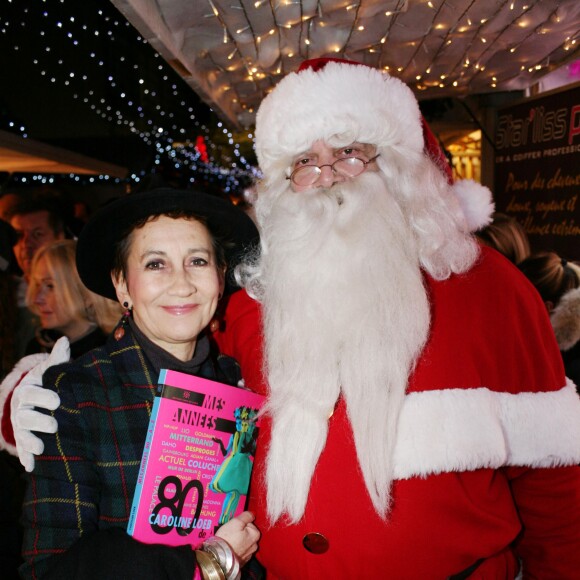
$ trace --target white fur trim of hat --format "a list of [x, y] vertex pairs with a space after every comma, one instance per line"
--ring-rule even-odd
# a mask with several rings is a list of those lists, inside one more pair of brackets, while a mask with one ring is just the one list
[[264, 100], [257, 113], [255, 139], [257, 157], [265, 178], [269, 180], [285, 176], [295, 157], [308, 150], [315, 141], [324, 140], [335, 146], [347, 145], [355, 141], [376, 145], [379, 153], [386, 148], [396, 150], [411, 161], [422, 154], [424, 145], [420, 110], [416, 99], [409, 87], [399, 80], [367, 65], [335, 62], [329, 62], [319, 71], [308, 68], [296, 73], [289, 73]]

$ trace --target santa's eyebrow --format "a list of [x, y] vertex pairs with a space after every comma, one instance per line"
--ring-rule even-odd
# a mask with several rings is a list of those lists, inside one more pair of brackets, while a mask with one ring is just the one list
[[311, 158], [317, 157], [317, 154], [311, 151], [307, 151], [295, 156], [293, 162], [299, 161], [301, 159], [306, 157]]
[[359, 150], [364, 153], [368, 155], [376, 152], [376, 147], [372, 144], [357, 142], [352, 143], [344, 146], [338, 147], [333, 149], [334, 152], [339, 152], [350, 148]]

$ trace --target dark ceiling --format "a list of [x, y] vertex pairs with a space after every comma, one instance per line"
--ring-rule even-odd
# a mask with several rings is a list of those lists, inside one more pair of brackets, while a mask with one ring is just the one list
[[135, 176], [164, 171], [186, 175], [203, 174], [204, 179], [221, 181], [224, 171], [229, 180], [247, 182], [251, 177], [250, 165], [253, 160], [251, 141], [245, 133], [233, 138], [229, 130], [224, 134], [218, 118], [124, 18], [111, 3], [98, 0], [55, 0], [10, 2], [1, 0], [0, 35], [0, 130], [56, 146], [126, 168]]

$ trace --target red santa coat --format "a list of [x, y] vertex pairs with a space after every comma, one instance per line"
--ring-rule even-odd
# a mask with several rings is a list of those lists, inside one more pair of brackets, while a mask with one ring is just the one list
[[[578, 579], [580, 567], [580, 468], [573, 465], [580, 462], [580, 400], [566, 378], [544, 305], [533, 288], [509, 262], [487, 247], [471, 272], [440, 282], [425, 277], [432, 308], [430, 337], [410, 382], [401, 417], [395, 459], [394, 505], [386, 523], [374, 511], [360, 472], [351, 430], [342, 399], [330, 421], [328, 438], [313, 477], [304, 518], [294, 526], [282, 520], [270, 527], [267, 520], [263, 482], [269, 435], [268, 423], [261, 432], [249, 506], [262, 533], [258, 557], [268, 570], [268, 578], [340, 578], [445, 579], [484, 559], [469, 578], [473, 580], [514, 578], [523, 560], [523, 578], [552, 579]], [[262, 391], [260, 316], [256, 304], [242, 291], [231, 297], [222, 331], [215, 335], [222, 351], [239, 359], [249, 387]], [[328, 543], [328, 551], [315, 555], [304, 548], [304, 538], [313, 533], [322, 534]]]

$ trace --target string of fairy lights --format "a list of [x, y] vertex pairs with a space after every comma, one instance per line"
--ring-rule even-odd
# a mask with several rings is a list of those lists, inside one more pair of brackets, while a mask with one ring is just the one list
[[[221, 1], [201, 0], [196, 8], [205, 26], [216, 33], [206, 38], [223, 38], [223, 43], [197, 41], [195, 25], [190, 31], [196, 63], [203, 70], [211, 70], [215, 73], [205, 88], [224, 115], [234, 122], [251, 123], [258, 104], [284, 75], [297, 68], [304, 59], [333, 55], [375, 66], [398, 76], [416, 90], [433, 98], [501, 89], [511, 90], [509, 83], [516, 77], [487, 64], [493, 60], [498, 46], [520, 65], [519, 72], [531, 85], [542, 75], [552, 70], [555, 63], [568, 59], [579, 47], [580, 27], [565, 21], [572, 2], [553, 2], [533, 0], [502, 0], [486, 3], [480, 1], [456, 2], [449, 0], [369, 0], [351, 1], [257, 0], [253, 2], [238, 0]], [[557, 46], [544, 46], [542, 35], [561, 29], [564, 23], [570, 32]], [[411, 28], [418, 18], [422, 28]], [[509, 39], [503, 34], [509, 29], [512, 33]]]
[[[191, 184], [201, 180], [214, 184], [228, 193], [246, 185], [256, 177], [257, 170], [244, 153], [252, 139], [252, 134], [243, 135], [242, 142], [196, 96], [168, 64], [159, 56], [110, 3], [87, 0], [40, 0], [31, 3], [18, 0], [1, 0], [4, 5], [0, 19], [0, 31], [14, 59], [32, 58], [38, 76], [56, 86], [105, 122], [117, 127], [120, 132], [135, 136], [153, 151], [152, 171], [161, 166], [186, 175]], [[14, 132], [25, 138], [29, 137], [29, 130], [24, 123], [0, 114], [0, 128]], [[57, 177], [53, 175], [14, 175], [14, 181], [54, 183]], [[121, 182], [106, 175], [92, 176], [70, 174], [67, 178], [80, 183], [103, 181]], [[132, 182], [139, 182], [148, 171], [141, 170], [128, 178]], [[30, 48], [23, 45], [35, 41], [36, 51], [30, 58]], [[35, 87], [35, 79], [31, 79], [31, 87]]]

